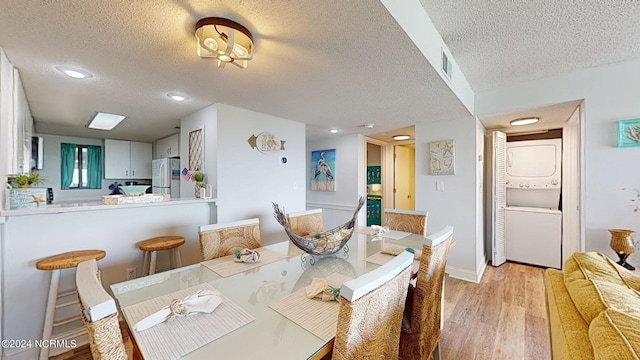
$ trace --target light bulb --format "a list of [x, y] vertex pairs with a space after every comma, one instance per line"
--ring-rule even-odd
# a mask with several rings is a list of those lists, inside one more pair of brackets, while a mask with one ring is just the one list
[[231, 62], [234, 60], [231, 57], [225, 54], [221, 54], [219, 55], [218, 56], [218, 60], [222, 61], [223, 62]]
[[239, 45], [235, 44], [234, 43], [233, 50], [239, 57], [243, 57], [247, 55], [247, 50], [243, 47]]
[[217, 42], [212, 38], [206, 38], [203, 43], [208, 48], [214, 51], [217, 50]]

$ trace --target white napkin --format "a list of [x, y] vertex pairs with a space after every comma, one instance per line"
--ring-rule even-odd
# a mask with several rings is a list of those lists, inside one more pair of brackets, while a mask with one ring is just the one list
[[237, 250], [235, 255], [236, 257], [235, 262], [248, 263], [254, 263], [259, 261], [260, 257], [260, 255], [258, 251], [246, 248], [243, 249], [238, 251]]
[[174, 318], [174, 317], [185, 316], [198, 313], [210, 313], [216, 309], [222, 302], [220, 291], [206, 290], [200, 290], [195, 293], [181, 300], [175, 299], [171, 305], [167, 305], [157, 312], [150, 315], [136, 323], [134, 327], [137, 332], [143, 331], [156, 325]]

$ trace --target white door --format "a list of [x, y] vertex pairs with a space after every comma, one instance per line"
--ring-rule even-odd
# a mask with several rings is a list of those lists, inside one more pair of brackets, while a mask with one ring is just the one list
[[505, 227], [506, 188], [505, 180], [506, 174], [506, 134], [495, 130], [492, 134], [492, 162], [493, 166], [492, 199], [492, 266], [498, 266], [506, 262]]
[[583, 213], [581, 204], [584, 192], [584, 184], [582, 183], [584, 166], [583, 147], [581, 142], [582, 137], [582, 118], [584, 115], [582, 111], [582, 106], [579, 106], [569, 119], [567, 123], [563, 128], [563, 160], [562, 164], [563, 168], [562, 187], [563, 231], [562, 258], [563, 262], [573, 253], [579, 251], [584, 251], [584, 240]]

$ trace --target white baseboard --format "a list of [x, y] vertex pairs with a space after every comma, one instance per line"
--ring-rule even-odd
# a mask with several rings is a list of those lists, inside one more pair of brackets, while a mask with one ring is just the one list
[[485, 268], [486, 268], [486, 264], [478, 273], [464, 269], [454, 268], [456, 267], [447, 266], [445, 270], [448, 275], [454, 278], [470, 282], [479, 283]]

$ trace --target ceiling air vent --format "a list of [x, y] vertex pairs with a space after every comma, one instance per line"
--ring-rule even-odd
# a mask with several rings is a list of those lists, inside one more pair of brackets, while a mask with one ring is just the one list
[[452, 76], [452, 64], [449, 59], [443, 48], [442, 51], [442, 71], [446, 77], [450, 80], [451, 80]]

